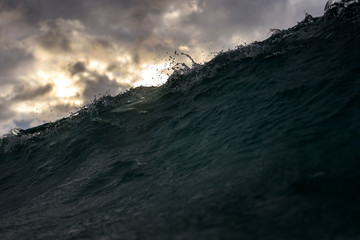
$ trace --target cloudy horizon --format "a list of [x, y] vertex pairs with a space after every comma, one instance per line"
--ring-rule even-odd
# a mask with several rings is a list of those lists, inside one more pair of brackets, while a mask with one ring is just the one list
[[[305, 12], [315, 16], [322, 15], [326, 0], [315, 1], [311, 0], [226, 0], [222, 1], [212, 0], [196, 0], [182, 1], [156, 0], [152, 1], [140, 0], [106, 0], [102, 1], [88, 0], [1, 0], [0, 5], [0, 122], [0, 136], [8, 132], [13, 128], [27, 128], [68, 116], [72, 112], [97, 97], [106, 94], [114, 95], [136, 86], [162, 84], [166, 79], [174, 51], [183, 52], [190, 55], [199, 64], [210, 60], [219, 51], [231, 49], [238, 45], [249, 43], [267, 38], [271, 28], [285, 29], [293, 26], [304, 18]], [[178, 56], [176, 62], [189, 61], [183, 56]]]

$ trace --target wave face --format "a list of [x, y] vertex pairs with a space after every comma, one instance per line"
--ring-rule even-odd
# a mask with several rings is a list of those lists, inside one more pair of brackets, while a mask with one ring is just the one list
[[323, 239], [358, 239], [360, 235], [360, 192], [360, 3], [353, 1], [341, 9], [336, 3], [322, 17], [313, 18], [309, 15], [295, 27], [278, 32], [266, 40], [220, 54], [206, 64], [181, 73], [175, 72], [164, 86], [132, 89], [115, 97], [105, 96], [68, 118], [27, 130], [16, 130], [0, 139], [0, 239]]

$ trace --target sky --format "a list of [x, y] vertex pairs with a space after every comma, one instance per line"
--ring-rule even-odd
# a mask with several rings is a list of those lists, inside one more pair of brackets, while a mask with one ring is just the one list
[[0, 136], [15, 128], [27, 128], [68, 116], [71, 112], [75, 112], [82, 106], [103, 95], [115, 95], [132, 87], [141, 86], [160, 85], [166, 81], [173, 60], [192, 65], [184, 55], [176, 56], [174, 52], [189, 54], [196, 62], [202, 64], [209, 60], [222, 50], [234, 49], [236, 46], [262, 40], [268, 37], [272, 28], [285, 29], [293, 26], [304, 18], [306, 12], [314, 16], [322, 16], [327, 0], [104, 0], [0, 0]]

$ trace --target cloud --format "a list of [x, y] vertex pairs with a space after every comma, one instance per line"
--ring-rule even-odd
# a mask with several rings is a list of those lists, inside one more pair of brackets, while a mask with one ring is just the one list
[[34, 58], [35, 66], [33, 70], [40, 78], [31, 80], [42, 84], [46, 83], [51, 85], [54, 93], [61, 101], [74, 102], [85, 102], [91, 98], [106, 86], [113, 89], [112, 94], [118, 93], [118, 91], [130, 86], [129, 83], [133, 80], [129, 69], [132, 64], [132, 59], [126, 51], [126, 50], [116, 44], [113, 38], [105, 36], [97, 36], [87, 33], [83, 24], [78, 19], [67, 20], [61, 19], [49, 20], [43, 21], [39, 23], [39, 29], [31, 36], [26, 41], [28, 48]]
[[23, 101], [32, 100], [43, 96], [49, 93], [53, 88], [54, 87], [50, 84], [45, 84], [47, 85], [31, 88], [23, 84], [16, 86], [15, 87], [14, 91], [12, 91], [16, 94], [9, 100], [14, 101]]
[[114, 48], [114, 47], [110, 40], [105, 38], [97, 37], [94, 38], [90, 40], [93, 42], [91, 43], [93, 47], [97, 48], [98, 49], [104, 49], [113, 50]]
[[41, 21], [48, 19], [57, 19], [59, 18], [70, 19], [77, 18], [74, 16], [83, 14], [84, 8], [84, 1], [80, 0], [62, 0], [61, 3], [56, 0], [20, 0], [1, 0], [0, 7], [9, 10], [18, 9], [22, 9], [24, 13], [24, 17], [27, 23], [31, 25], [35, 25]]
[[0, 86], [2, 89], [5, 85], [9, 85], [15, 84], [19, 82], [19, 77], [32, 63], [34, 59], [33, 59], [32, 55], [28, 54], [24, 49], [22, 49], [0, 50]]
[[19, 76], [21, 76], [25, 69], [27, 69], [31, 64], [33, 60], [32, 56], [27, 52], [22, 43], [22, 39], [26, 38], [32, 31], [32, 27], [27, 24], [24, 18], [24, 9], [20, 8], [9, 8], [0, 3], [0, 74], [0, 85], [3, 94], [5, 89], [15, 83], [16, 85], [19, 81]]
[[77, 75], [75, 74], [86, 72], [86, 70], [87, 70], [84, 62], [77, 62], [74, 64], [70, 65], [69, 70], [69, 71], [71, 75], [72, 76]]
[[119, 89], [123, 91], [128, 87], [111, 80], [110, 80], [108, 76], [104, 75], [105, 74], [101, 75], [97, 73], [92, 73], [91, 78], [81, 79], [81, 84], [85, 85], [84, 86], [84, 89], [82, 93], [82, 96], [87, 99], [92, 99], [97, 96], [101, 96], [107, 94], [114, 94], [119, 93]]
[[9, 108], [10, 103], [6, 101], [0, 99], [0, 120], [5, 120], [9, 119], [13, 116], [14, 116], [15, 113]]
[[76, 31], [80, 31], [83, 29], [83, 25], [77, 20], [70, 20], [59, 19], [55, 20], [47, 20], [40, 23], [40, 33], [36, 36], [35, 41], [37, 44], [46, 50], [56, 52], [56, 53], [60, 52], [69, 52], [73, 50], [72, 44], [74, 39], [76, 38]]

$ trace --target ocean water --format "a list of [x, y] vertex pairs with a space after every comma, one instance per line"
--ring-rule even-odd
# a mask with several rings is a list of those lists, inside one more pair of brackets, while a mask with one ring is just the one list
[[222, 53], [206, 64], [175, 72], [164, 86], [135, 88], [114, 97], [106, 96], [85, 107], [71, 117], [26, 130], [16, 129], [0, 139], [0, 239], [165, 239], [264, 239], [360, 240], [360, 2], [343, 0], [331, 2], [324, 16], [314, 18], [309, 15], [292, 28], [275, 33], [267, 40]]

